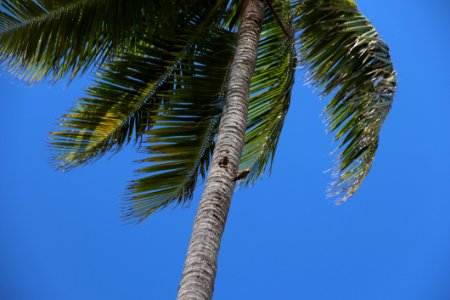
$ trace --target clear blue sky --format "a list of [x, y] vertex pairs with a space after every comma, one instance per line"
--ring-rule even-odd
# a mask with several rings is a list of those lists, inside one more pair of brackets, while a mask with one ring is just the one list
[[[399, 87], [395, 103], [382, 131], [381, 142], [373, 169], [357, 194], [344, 206], [336, 206], [324, 197], [330, 174], [323, 172], [333, 165], [332, 151], [335, 147], [331, 135], [326, 135], [320, 114], [324, 105], [302, 82], [302, 74], [298, 73], [292, 105], [279, 146], [272, 175], [250, 189], [236, 191], [222, 245], [214, 299], [403, 300], [450, 300], [450, 74], [450, 5], [447, 0], [417, 1], [356, 1], [390, 46], [395, 66], [399, 74]], [[189, 208], [167, 209], [155, 214], [138, 226], [128, 226], [121, 223], [119, 210], [128, 180], [132, 179], [138, 157], [130, 147], [111, 159], [103, 159], [94, 164], [64, 174], [53, 170], [48, 147], [48, 132], [55, 128], [58, 117], [66, 111], [89, 83], [88, 79], [76, 81], [66, 89], [65, 83], [52, 86], [41, 84], [29, 87], [3, 73], [0, 79], [1, 192], [0, 229], [0, 300], [80, 300], [174, 299], [201, 189]]]

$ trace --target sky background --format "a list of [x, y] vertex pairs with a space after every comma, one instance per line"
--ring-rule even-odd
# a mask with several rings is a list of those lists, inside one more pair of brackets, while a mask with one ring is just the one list
[[[330, 154], [336, 146], [325, 132], [321, 112], [326, 102], [317, 100], [317, 95], [304, 85], [302, 72], [298, 72], [291, 107], [278, 148], [272, 175], [251, 188], [235, 192], [221, 248], [214, 299], [403, 300], [450, 300], [450, 82], [450, 5], [447, 0], [373, 1], [357, 1], [362, 12], [370, 19], [390, 48], [399, 79], [399, 88], [393, 108], [382, 130], [380, 147], [372, 170], [357, 194], [345, 205], [337, 206], [325, 197], [331, 174], [323, 172], [333, 166], [333, 158]], [[126, 187], [138, 165], [132, 161], [139, 158], [131, 146], [112, 158], [65, 173], [54, 171], [48, 144], [48, 132], [56, 128], [57, 118], [69, 109], [88, 84], [90, 75], [67, 86], [65, 82], [52, 86], [44, 83], [30, 87], [2, 72], [0, 78], [1, 191], [0, 228], [0, 300], [78, 300], [175, 299], [184, 259], [201, 190], [200, 185], [189, 208], [166, 209], [153, 215], [140, 225], [124, 225], [120, 218], [120, 208]]]

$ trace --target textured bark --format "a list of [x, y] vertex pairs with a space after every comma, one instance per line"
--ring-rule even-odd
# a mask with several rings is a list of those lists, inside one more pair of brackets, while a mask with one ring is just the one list
[[264, 5], [262, 0], [244, 0], [244, 4], [242, 22], [238, 32], [237, 48], [231, 66], [230, 76], [223, 114], [220, 124], [211, 167], [200, 202], [196, 217], [178, 293], [178, 300], [208, 300], [212, 298], [217, 267], [217, 260], [221, 239], [224, 229], [235, 184], [235, 177], [238, 171], [243, 146], [248, 110], [249, 83], [255, 68], [259, 38], [264, 15]]

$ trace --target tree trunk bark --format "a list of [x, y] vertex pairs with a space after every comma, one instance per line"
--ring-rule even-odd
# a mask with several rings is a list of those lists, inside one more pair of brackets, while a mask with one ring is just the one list
[[208, 300], [212, 299], [217, 266], [217, 260], [221, 239], [224, 229], [235, 184], [235, 177], [238, 171], [244, 140], [248, 110], [249, 84], [255, 68], [259, 38], [264, 15], [264, 5], [263, 0], [244, 0], [241, 24], [238, 33], [237, 48], [231, 66], [230, 77], [227, 90], [224, 109], [220, 124], [211, 166], [194, 223], [193, 230], [178, 292], [178, 300]]

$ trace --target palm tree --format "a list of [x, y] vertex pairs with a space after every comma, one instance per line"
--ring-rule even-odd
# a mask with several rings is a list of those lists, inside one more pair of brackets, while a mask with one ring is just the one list
[[245, 186], [252, 184], [271, 168], [277, 144], [289, 106], [298, 56], [300, 64], [308, 68], [309, 81], [319, 89], [322, 96], [334, 95], [324, 110], [330, 130], [336, 133], [340, 151], [336, 168], [337, 181], [330, 188], [339, 203], [348, 199], [358, 188], [370, 169], [377, 148], [380, 129], [391, 106], [396, 85], [396, 76], [387, 47], [368, 20], [361, 14], [352, 0], [227, 0], [217, 1], [181, 0], [114, 0], [2, 0], [0, 4], [0, 60], [2, 65], [14, 74], [28, 81], [72, 79], [89, 71], [96, 70], [96, 80], [76, 106], [60, 119], [60, 130], [52, 133], [52, 143], [58, 168], [69, 169], [92, 162], [107, 153], [115, 153], [131, 141], [148, 156], [141, 164], [138, 177], [131, 182], [123, 214], [127, 220], [140, 222], [157, 210], [174, 203], [185, 203], [191, 200], [199, 177], [205, 178], [210, 169], [195, 221], [178, 295], [178, 299], [211, 299], [217, 264], [217, 256], [236, 180]]

